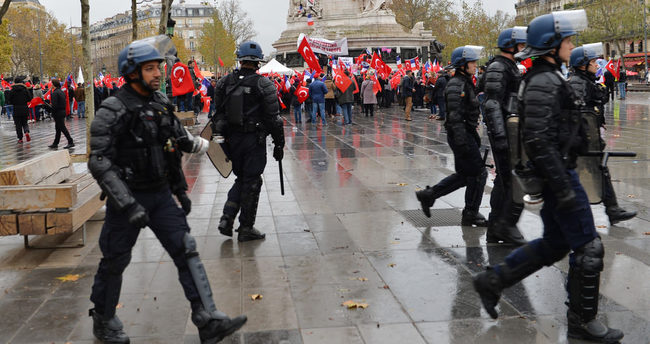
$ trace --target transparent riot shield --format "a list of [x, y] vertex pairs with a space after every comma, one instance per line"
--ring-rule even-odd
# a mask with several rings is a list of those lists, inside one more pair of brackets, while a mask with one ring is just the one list
[[[576, 171], [579, 175], [580, 181], [587, 194], [590, 203], [595, 204], [600, 203], [602, 199], [603, 181], [601, 164], [602, 156], [580, 156], [577, 160], [577, 164]], [[592, 152], [601, 151], [600, 132], [598, 117], [593, 111], [581, 112], [582, 123], [586, 137], [587, 150]]]
[[[519, 127], [519, 116], [515, 115], [510, 115], [506, 120], [506, 128], [509, 146], [510, 162], [510, 166], [515, 167], [522, 164], [523, 158], [525, 155], [520, 142]], [[525, 194], [520, 185], [520, 184], [513, 180], [512, 185], [513, 190], [512, 194], [513, 200], [516, 204], [523, 204], [523, 198]]]
[[228, 158], [221, 144], [213, 141], [212, 138], [212, 128], [210, 122], [209, 122], [202, 131], [200, 135], [203, 138], [209, 141], [209, 147], [207, 153], [210, 160], [215, 167], [222, 176], [226, 178], [231, 174], [232, 170], [232, 162]]

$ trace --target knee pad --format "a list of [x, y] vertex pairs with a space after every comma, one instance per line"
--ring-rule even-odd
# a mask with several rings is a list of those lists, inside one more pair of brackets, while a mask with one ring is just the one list
[[601, 237], [596, 237], [591, 241], [579, 248], [575, 250], [575, 267], [583, 271], [595, 273], [602, 271], [604, 267], [603, 259], [604, 255], [604, 247], [600, 238]]
[[112, 275], [121, 275], [126, 268], [130, 262], [131, 258], [131, 252], [128, 252], [113, 258], [107, 260], [107, 272]]

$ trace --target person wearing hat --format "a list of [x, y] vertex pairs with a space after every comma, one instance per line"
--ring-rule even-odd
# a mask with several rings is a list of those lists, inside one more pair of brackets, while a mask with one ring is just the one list
[[240, 212], [237, 241], [246, 241], [264, 239], [266, 235], [254, 227], [262, 184], [262, 174], [267, 163], [266, 138], [270, 134], [274, 142], [273, 156], [275, 160], [282, 161], [284, 154], [283, 149], [285, 144], [283, 120], [279, 115], [279, 105], [276, 88], [272, 81], [258, 74], [259, 64], [263, 59], [262, 47], [255, 41], [241, 42], [236, 52], [237, 58], [242, 68], [218, 80], [215, 90], [215, 114], [211, 119], [213, 135], [217, 137], [223, 137], [225, 141], [222, 145], [226, 154], [232, 162], [232, 170], [236, 177], [235, 182], [229, 192], [218, 227], [221, 234], [232, 237], [234, 220]]
[[420, 203], [423, 211], [427, 217], [431, 217], [430, 209], [433, 205], [436, 199], [448, 194], [460, 188], [465, 187], [465, 206], [462, 212], [461, 225], [468, 226], [487, 227], [487, 221], [478, 210], [481, 202], [487, 176], [487, 171], [480, 150], [480, 138], [477, 131], [479, 113], [479, 103], [477, 99], [477, 94], [472, 77], [476, 71], [478, 61], [483, 48], [479, 46], [462, 46], [454, 49], [451, 57], [452, 63], [456, 68], [456, 73], [450, 80], [444, 90], [446, 106], [448, 114], [444, 124], [447, 131], [447, 140], [453, 152], [455, 173], [447, 177], [432, 187], [428, 186], [424, 189], [416, 192], [416, 196]]
[[596, 229], [587, 195], [575, 170], [577, 154], [584, 149], [580, 126], [581, 120], [578, 106], [571, 87], [561, 74], [561, 65], [569, 62], [573, 45], [571, 38], [587, 26], [587, 18], [584, 10], [554, 12], [537, 17], [530, 22], [527, 31], [526, 48], [515, 56], [521, 60], [536, 56], [522, 83], [520, 108], [522, 119], [519, 130], [521, 143], [529, 160], [514, 165], [518, 180], [527, 194], [526, 199], [539, 201], [540, 196], [544, 197], [540, 213], [543, 224], [543, 237], [531, 241], [511, 252], [502, 263], [490, 266], [485, 271], [474, 276], [473, 283], [485, 309], [492, 318], [498, 318], [497, 308], [502, 291], [519, 282], [545, 266], [550, 266], [564, 258], [570, 252], [566, 291], [568, 291], [567, 336], [600, 343], [617, 343], [625, 335], [619, 330], [610, 328], [597, 318], [599, 298], [600, 273], [604, 267], [604, 246]]
[[[231, 318], [216, 309], [207, 275], [199, 257], [196, 240], [191, 236], [186, 216], [191, 210], [191, 202], [186, 193], [187, 185], [181, 166], [182, 152], [201, 154], [207, 152], [208, 142], [187, 132], [173, 112], [173, 105], [159, 89], [161, 80], [160, 62], [170, 59], [176, 51], [169, 37], [161, 35], [131, 42], [118, 54], [118, 69], [126, 84], [101, 104], [91, 125], [90, 155], [88, 167], [107, 199], [106, 214], [99, 241], [102, 256], [95, 276], [90, 299], [95, 307], [89, 311], [93, 321], [93, 332], [96, 338], [105, 343], [130, 343], [116, 312], [122, 284], [122, 274], [131, 261], [131, 252], [141, 229], [146, 226], [152, 230], [173, 261], [178, 271], [178, 278], [191, 308], [191, 319], [198, 329], [201, 343], [215, 343], [239, 329], [248, 319], [244, 316]], [[160, 309], [160, 316], [167, 316], [165, 309]], [[172, 195], [179, 201], [178, 206]]]
[[31, 141], [28, 119], [29, 111], [28, 104], [32, 99], [30, 92], [24, 83], [24, 77], [17, 77], [14, 81], [14, 83], [7, 99], [7, 104], [12, 105], [13, 107], [13, 117], [19, 145], [23, 143], [23, 136], [27, 142]]

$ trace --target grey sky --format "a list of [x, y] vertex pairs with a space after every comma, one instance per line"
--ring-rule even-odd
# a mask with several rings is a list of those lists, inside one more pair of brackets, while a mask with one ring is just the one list
[[[290, 0], [240, 0], [240, 4], [253, 20], [257, 34], [256, 39], [263, 47], [264, 52], [270, 52], [272, 48], [271, 44], [279, 38], [280, 34], [286, 26], [285, 20]], [[80, 0], [39, 0], [59, 21], [67, 25], [80, 26]], [[131, 0], [90, 0], [90, 19], [92, 23], [125, 11], [130, 10]], [[482, 0], [486, 8], [491, 14], [501, 10], [514, 15], [514, 5], [517, 0]], [[187, 0], [188, 3], [199, 3], [206, 0]], [[175, 4], [181, 0], [174, 0]]]

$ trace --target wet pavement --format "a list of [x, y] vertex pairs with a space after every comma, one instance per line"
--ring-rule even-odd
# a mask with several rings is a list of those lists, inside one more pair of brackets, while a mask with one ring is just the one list
[[[319, 344], [324, 343], [583, 343], [566, 339], [566, 314], [564, 283], [568, 269], [567, 259], [541, 270], [505, 292], [499, 306], [500, 318], [492, 321], [482, 308], [471, 284], [471, 276], [489, 264], [499, 262], [509, 253], [510, 247], [485, 245], [485, 228], [459, 227], [464, 192], [463, 188], [436, 201], [430, 220], [422, 215], [413, 190], [438, 181], [453, 171], [453, 160], [441, 122], [428, 120], [426, 111], [414, 111], [414, 122], [405, 122], [400, 107], [378, 110], [375, 117], [365, 118], [355, 109], [354, 126], [330, 123], [327, 127], [286, 123], [287, 146], [283, 163], [286, 194], [281, 196], [277, 163], [269, 156], [256, 226], [268, 234], [265, 241], [239, 243], [217, 233], [216, 226], [233, 178], [222, 179], [205, 156], [190, 156], [185, 165], [193, 207], [189, 220], [219, 308], [230, 315], [247, 314], [249, 323], [223, 343]], [[649, 126], [650, 101], [648, 93], [630, 93], [627, 100], [607, 105], [607, 143], [610, 150], [638, 152], [636, 159], [611, 158], [609, 165], [621, 206], [639, 211], [637, 218], [610, 227], [602, 205], [593, 206], [594, 219], [607, 249], [601, 287], [600, 319], [626, 333], [623, 343], [650, 343], [650, 202]], [[101, 255], [96, 243], [102, 223], [101, 217], [88, 223], [88, 242], [84, 248], [50, 250], [24, 249], [21, 237], [0, 237], [0, 343], [93, 343], [91, 319], [87, 316], [92, 279]], [[197, 332], [189, 318], [190, 310], [179, 285], [174, 265], [150, 230], [143, 231], [134, 249], [132, 262], [126, 271], [118, 313], [133, 343], [198, 343]], [[2, 121], [0, 166], [10, 165], [45, 152], [54, 132], [52, 122], [34, 124], [30, 146], [17, 147], [12, 122]], [[542, 227], [538, 216], [526, 211], [518, 224], [527, 239], [539, 237]], [[49, 237], [34, 239], [37, 245], [79, 241], [80, 231], [66, 238]], [[83, 143], [84, 123], [74, 119], [67, 122], [78, 143]], [[495, 173], [491, 171], [480, 212], [489, 215], [489, 193]], [[364, 309], [347, 309], [340, 304], [349, 300], [369, 305]], [[56, 279], [71, 274], [80, 276], [75, 282]], [[251, 300], [251, 294], [263, 294], [263, 299]]]

